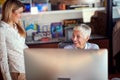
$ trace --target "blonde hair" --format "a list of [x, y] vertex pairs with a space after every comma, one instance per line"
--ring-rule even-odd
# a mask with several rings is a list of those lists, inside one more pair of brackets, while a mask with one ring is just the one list
[[81, 33], [85, 36], [83, 37], [87, 37], [91, 35], [91, 27], [87, 26], [89, 25], [83, 24], [81, 24], [76, 26], [72, 29], [75, 30], [79, 30], [81, 32], [83, 32]]
[[[24, 6], [20, 1], [16, 0], [6, 0], [2, 7], [2, 13], [1, 20], [7, 23], [9, 23], [11, 21], [12, 17], [12, 13], [18, 9], [22, 7], [23, 7], [24, 10], [26, 8]], [[16, 23], [18, 30], [19, 34], [24, 37], [26, 36], [26, 35], [25, 31], [21, 25], [21, 23], [19, 22], [17, 23]]]

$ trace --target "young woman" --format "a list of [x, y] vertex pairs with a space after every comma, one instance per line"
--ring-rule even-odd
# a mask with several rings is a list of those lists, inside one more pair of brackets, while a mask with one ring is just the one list
[[21, 15], [25, 8], [23, 4], [20, 1], [16, 0], [5, 0], [7, 1], [3, 4], [2, 8], [2, 12], [0, 24], [0, 66], [1, 70], [4, 80], [25, 80], [25, 74], [24, 57], [23, 50], [28, 47], [25, 44], [25, 38], [26, 34], [23, 28], [20, 23], [20, 21]]

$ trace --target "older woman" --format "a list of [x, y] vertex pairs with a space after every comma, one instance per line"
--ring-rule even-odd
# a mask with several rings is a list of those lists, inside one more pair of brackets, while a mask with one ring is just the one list
[[75, 26], [73, 30], [73, 33], [72, 40], [74, 44], [65, 46], [64, 49], [99, 49], [99, 46], [97, 44], [89, 43], [88, 42], [89, 39], [91, 34], [91, 29], [88, 25], [84, 24], [80, 24], [82, 25]]

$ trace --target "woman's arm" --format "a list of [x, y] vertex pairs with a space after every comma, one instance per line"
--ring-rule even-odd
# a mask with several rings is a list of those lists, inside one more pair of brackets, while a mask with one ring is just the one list
[[12, 80], [11, 77], [9, 69], [8, 60], [8, 56], [6, 47], [5, 36], [4, 30], [0, 27], [0, 66], [3, 77], [4, 80]]

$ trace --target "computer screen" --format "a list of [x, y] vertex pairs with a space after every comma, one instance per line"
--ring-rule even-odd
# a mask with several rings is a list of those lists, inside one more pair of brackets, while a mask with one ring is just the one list
[[49, 49], [32, 48], [28, 49], [25, 49], [24, 53], [25, 57], [25, 66], [26, 76], [26, 80], [108, 80], [108, 58], [107, 60], [108, 53], [106, 49], [94, 50], [75, 50], [69, 49], [71, 50], [65, 49]]

